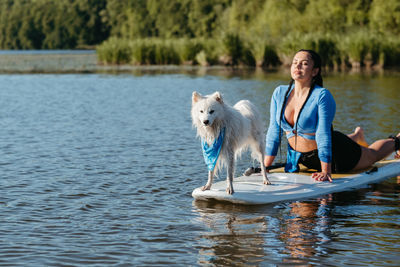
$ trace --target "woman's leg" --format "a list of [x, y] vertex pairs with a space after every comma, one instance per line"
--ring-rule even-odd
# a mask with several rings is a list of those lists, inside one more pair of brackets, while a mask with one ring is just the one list
[[362, 146], [367, 147], [369, 146], [365, 138], [363, 129], [360, 127], [356, 127], [355, 132], [350, 134], [347, 136], [357, 143]]
[[[353, 170], [357, 170], [364, 169], [370, 166], [376, 162], [388, 156], [392, 153], [394, 152], [395, 146], [395, 140], [391, 138], [387, 138], [389, 139], [382, 139], [375, 142], [368, 147], [361, 147], [362, 151], [360, 160], [359, 161]], [[400, 138], [400, 133], [396, 136]]]

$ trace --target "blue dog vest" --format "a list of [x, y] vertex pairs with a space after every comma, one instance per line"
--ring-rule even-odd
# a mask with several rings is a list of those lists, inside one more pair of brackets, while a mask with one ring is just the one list
[[213, 171], [217, 162], [222, 146], [224, 138], [225, 132], [225, 128], [223, 128], [220, 133], [217, 139], [215, 139], [213, 144], [210, 146], [202, 139], [201, 141], [204, 159], [209, 171]]

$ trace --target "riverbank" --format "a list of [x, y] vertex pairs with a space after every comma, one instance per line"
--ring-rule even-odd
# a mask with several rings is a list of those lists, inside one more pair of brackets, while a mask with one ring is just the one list
[[[104, 73], [132, 73], [136, 75], [147, 74], [152, 74], [179, 73], [193, 75], [221, 75], [227, 77], [234, 76], [238, 74], [243, 75], [245, 72], [253, 77], [267, 73], [284, 73], [289, 74], [286, 66], [282, 65], [274, 67], [264, 68], [247, 66], [243, 65], [239, 66], [213, 65], [206, 66], [185, 64], [177, 65], [168, 64], [160, 65], [154, 65], [150, 64], [144, 65], [126, 64], [106, 64], [99, 62], [99, 56], [95, 50], [0, 50], [0, 74], [17, 73]], [[372, 69], [360, 68], [358, 69], [350, 69], [346, 72], [360, 73], [361, 72], [370, 74], [378, 73], [399, 72], [399, 68], [381, 69]], [[326, 68], [324, 73], [334, 73], [343, 71]]]
[[95, 50], [0, 50], [0, 73], [85, 73], [108, 72], [137, 72], [141, 71], [153, 73], [162, 72], [164, 73], [180, 71], [191, 73], [192, 72], [206, 72], [206, 70], [226, 70], [230, 69], [222, 66], [216, 66], [204, 68], [198, 66], [176, 65], [150, 65], [142, 66], [123, 64], [98, 64], [97, 54]]
[[97, 56], [94, 50], [30, 50], [12, 51], [14, 50], [6, 51], [2, 50], [0, 53], [0, 73], [66, 73], [71, 72], [75, 73], [86, 72], [94, 72], [98, 70], [97, 61]]
[[100, 64], [98, 61], [98, 56], [95, 50], [0, 50], [0, 73], [82, 73], [97, 73], [101, 72], [122, 73], [145, 73], [149, 74], [166, 73], [176, 73], [176, 72], [189, 74], [204, 75], [212, 72], [226, 73], [231, 75], [238, 71], [242, 72], [247, 70], [254, 71], [254, 68], [248, 67], [233, 68], [225, 66], [213, 66], [185, 65], [173, 65], [169, 64], [163, 65], [142, 65], [120, 64]]

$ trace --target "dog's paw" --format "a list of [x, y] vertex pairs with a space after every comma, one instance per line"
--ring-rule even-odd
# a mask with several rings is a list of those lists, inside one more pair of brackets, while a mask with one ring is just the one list
[[207, 185], [207, 184], [200, 189], [203, 191], [210, 190], [211, 186], [212, 185]]
[[263, 183], [266, 185], [271, 185], [271, 182], [267, 179], [268, 180], [264, 180]]
[[226, 192], [230, 195], [234, 194], [234, 191], [232, 187], [227, 187]]

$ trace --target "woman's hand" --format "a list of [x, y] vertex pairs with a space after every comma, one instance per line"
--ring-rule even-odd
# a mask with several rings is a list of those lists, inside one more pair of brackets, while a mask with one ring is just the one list
[[321, 167], [322, 171], [321, 172], [313, 173], [311, 177], [316, 181], [327, 181], [332, 182], [331, 169], [331, 163], [326, 163], [322, 161], [321, 162]]
[[316, 181], [327, 181], [332, 182], [332, 180], [331, 173], [325, 172], [316, 172], [318, 173], [313, 173], [311, 177]]

